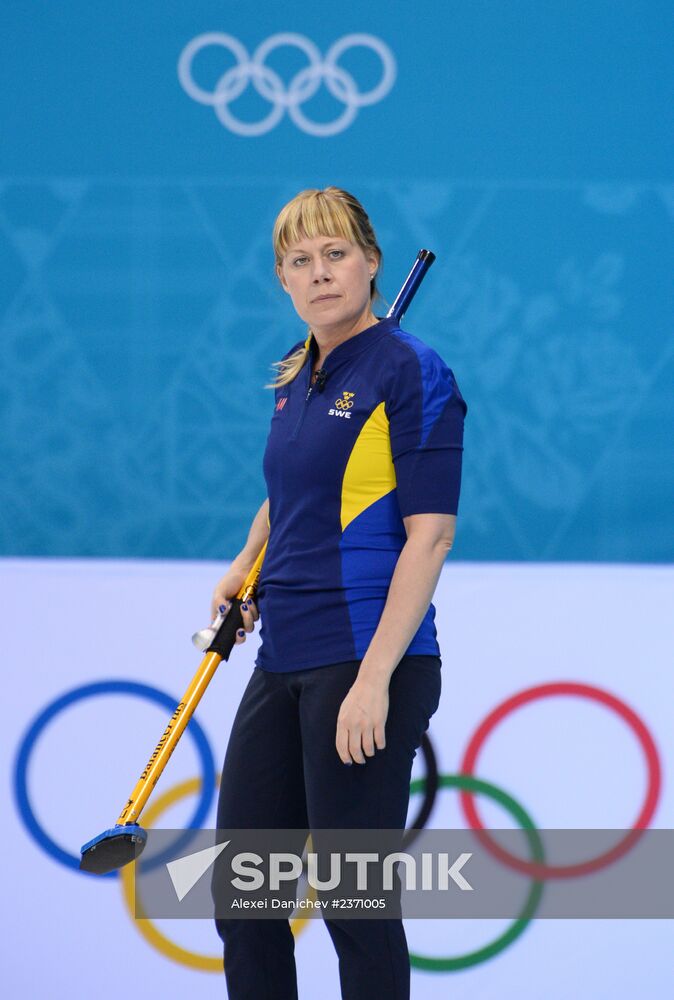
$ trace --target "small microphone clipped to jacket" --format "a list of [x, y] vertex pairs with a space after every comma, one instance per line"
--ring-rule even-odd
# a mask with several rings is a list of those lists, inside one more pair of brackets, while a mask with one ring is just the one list
[[319, 393], [323, 392], [328, 373], [325, 369], [321, 368], [316, 371], [315, 376], [315, 384]]

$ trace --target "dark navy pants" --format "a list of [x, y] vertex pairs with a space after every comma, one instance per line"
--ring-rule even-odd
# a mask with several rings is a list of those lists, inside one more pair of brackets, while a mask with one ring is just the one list
[[[441, 658], [417, 655], [402, 657], [389, 683], [389, 710], [385, 728], [386, 746], [363, 764], [343, 765], [334, 746], [339, 708], [359, 672], [360, 660], [283, 673], [254, 669], [235, 718], [226, 753], [219, 796], [217, 823], [219, 829], [403, 829], [406, 823], [412, 763], [430, 719], [438, 707], [441, 688]], [[408, 1000], [410, 987], [409, 955], [402, 919], [324, 919], [338, 956], [342, 1000]], [[216, 919], [217, 930], [224, 943], [224, 964], [229, 1000], [294, 1000], [298, 997], [293, 937], [288, 919]]]

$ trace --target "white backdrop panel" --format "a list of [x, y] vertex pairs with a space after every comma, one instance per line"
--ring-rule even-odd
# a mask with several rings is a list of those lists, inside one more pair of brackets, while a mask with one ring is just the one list
[[[640, 716], [655, 741], [663, 768], [663, 787], [652, 827], [672, 827], [674, 803], [668, 779], [674, 741], [671, 727], [674, 566], [450, 563], [444, 568], [435, 599], [443, 659], [443, 697], [429, 732], [443, 773], [456, 773], [475, 726], [500, 702], [525, 688], [558, 680], [593, 685], [619, 698]], [[8, 779], [4, 793], [11, 800], [16, 752], [32, 720], [48, 703], [73, 688], [99, 680], [124, 679], [144, 682], [180, 697], [198, 664], [200, 655], [190, 644], [191, 632], [207, 624], [211, 590], [226, 565], [214, 563], [0, 559], [3, 677], [6, 711], [2, 754]], [[115, 997], [139, 984], [148, 1000], [187, 990], [203, 998], [227, 996], [223, 977], [177, 965], [144, 941], [125, 910], [118, 881], [87, 878], [50, 857], [29, 834], [14, 801], [4, 808], [6, 849], [2, 901], [5, 931], [4, 983], [10, 997]], [[642, 808], [647, 776], [644, 758], [632, 732], [618, 716], [598, 703], [565, 696], [535, 702], [515, 711], [497, 727], [479, 756], [477, 775], [510, 792], [542, 827], [627, 827]], [[671, 921], [545, 921], [539, 920], [495, 959], [455, 974], [413, 973], [412, 998], [486, 998], [616, 1000], [642, 994], [646, 967], [651, 998], [670, 996]], [[39, 823], [60, 847], [76, 855], [81, 844], [112, 824], [167, 721], [166, 710], [127, 695], [82, 700], [57, 716], [36, 742], [28, 771], [29, 798]], [[253, 664], [257, 637], [251, 637], [218, 672], [197, 713], [218, 763], [223, 757], [232, 719]], [[410, 949], [428, 954], [456, 955], [488, 943], [508, 922], [407, 921]], [[339, 998], [336, 956], [321, 921], [313, 921], [296, 939], [301, 997]], [[216, 956], [220, 943], [210, 922], [163, 922], [162, 931], [183, 948]], [[201, 771], [193, 740], [184, 736], [154, 795]], [[457, 793], [442, 792], [430, 825], [465, 827]], [[160, 821], [166, 826], [187, 823], [194, 800], [173, 806]], [[479, 800], [482, 818], [495, 827], [512, 825], [501, 809]], [[414, 775], [423, 774], [422, 759], [416, 759]]]

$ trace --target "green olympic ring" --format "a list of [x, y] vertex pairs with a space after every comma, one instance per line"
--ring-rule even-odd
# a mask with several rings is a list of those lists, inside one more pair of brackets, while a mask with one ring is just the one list
[[[522, 911], [511, 926], [499, 937], [484, 947], [457, 957], [427, 957], [409, 952], [411, 968], [434, 972], [458, 971], [478, 964], [495, 956], [521, 935], [535, 912], [541, 899], [544, 882], [534, 880]], [[543, 844], [533, 822], [524, 809], [506, 793], [494, 785], [467, 775], [447, 775], [439, 774], [438, 785], [442, 788], [458, 788], [486, 795], [503, 806], [520, 825], [526, 835], [535, 861], [540, 863], [544, 861]], [[411, 781], [410, 795], [424, 790], [425, 777]]]

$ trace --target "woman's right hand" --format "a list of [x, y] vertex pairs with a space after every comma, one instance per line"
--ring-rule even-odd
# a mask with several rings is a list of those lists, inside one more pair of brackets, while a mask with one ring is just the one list
[[[231, 598], [236, 596], [245, 582], [247, 574], [233, 565], [216, 585], [213, 592], [211, 604], [211, 622], [218, 616], [220, 606], [224, 605], [228, 611], [231, 604]], [[248, 600], [246, 609], [241, 608], [244, 632], [236, 636], [235, 643], [239, 644], [245, 641], [246, 634], [254, 631], [254, 623], [259, 619], [259, 613], [253, 600]]]

